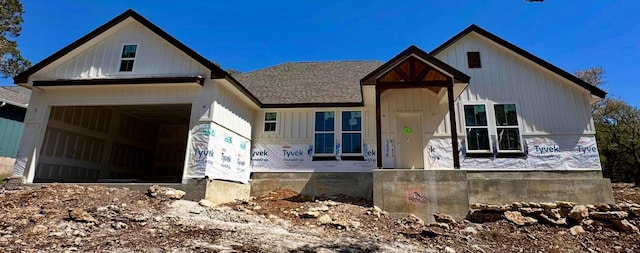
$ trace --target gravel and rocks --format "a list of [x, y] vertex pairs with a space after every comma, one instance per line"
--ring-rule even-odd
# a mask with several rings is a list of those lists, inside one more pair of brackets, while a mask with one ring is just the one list
[[396, 220], [379, 208], [372, 205], [371, 200], [339, 196], [303, 196], [291, 190], [281, 189], [255, 199], [222, 205], [182, 200], [180, 192], [172, 189], [156, 188], [146, 194], [123, 188], [111, 188], [99, 186], [81, 186], [70, 184], [52, 184], [37, 188], [22, 187], [12, 190], [0, 190], [0, 246], [3, 252], [640, 252], [640, 237], [638, 233], [640, 205], [640, 189], [623, 184], [614, 184], [615, 204], [594, 203], [590, 205], [579, 205], [569, 202], [537, 203], [521, 202], [504, 205], [475, 203], [470, 206], [471, 214], [467, 220], [457, 221], [444, 213], [433, 215], [437, 223], [427, 223], [412, 214]]

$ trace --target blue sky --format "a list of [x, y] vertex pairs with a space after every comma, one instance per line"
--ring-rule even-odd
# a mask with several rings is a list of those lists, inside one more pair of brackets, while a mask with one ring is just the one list
[[[415, 45], [426, 51], [430, 51], [471, 24], [475, 24], [569, 72], [594, 66], [604, 67], [606, 83], [603, 87], [613, 97], [621, 98], [640, 108], [640, 82], [635, 76], [640, 73], [640, 15], [636, 14], [640, 6], [640, 1], [594, 1], [590, 0], [574, 1], [547, 0], [542, 3], [531, 3], [521, 0], [463, 1], [406, 1], [402, 0], [360, 1], [184, 1], [117, 0], [101, 1], [57, 0], [23, 0], [25, 12], [22, 35], [18, 38], [19, 47], [25, 57], [36, 63], [130, 8], [136, 11], [202, 55], [221, 64], [225, 68], [233, 68], [246, 72], [290, 61], [363, 60], [377, 60], [386, 61], [410, 45]], [[3, 79], [0, 84], [10, 84], [13, 80]]]

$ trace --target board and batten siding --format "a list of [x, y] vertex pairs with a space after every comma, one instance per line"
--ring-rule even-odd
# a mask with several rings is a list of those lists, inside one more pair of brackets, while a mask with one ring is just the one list
[[211, 120], [219, 125], [248, 139], [251, 140], [252, 136], [252, 121], [254, 117], [254, 110], [244, 101], [225, 87], [217, 80], [212, 90], [213, 102], [211, 106], [212, 110], [211, 115]]
[[[65, 57], [66, 61], [62, 63], [47, 67], [33, 76], [33, 80], [100, 78], [159, 76], [186, 75], [199, 75], [208, 76], [209, 70], [183, 52], [172, 45], [156, 34], [137, 22], [129, 22], [125, 25], [112, 28], [118, 31], [109, 31], [110, 35], [83, 51], [69, 53], [76, 54]], [[125, 44], [138, 44], [134, 63], [133, 72], [119, 72], [121, 53]]]
[[388, 135], [395, 136], [396, 132], [396, 115], [399, 113], [420, 113], [422, 124], [422, 129], [425, 137], [432, 136], [450, 136], [450, 125], [448, 119], [448, 106], [446, 102], [441, 103], [439, 98], [431, 92], [420, 88], [412, 89], [394, 89], [384, 92], [381, 96], [381, 127], [383, 135]]
[[[589, 92], [505, 48], [473, 33], [466, 36], [437, 54], [436, 57], [471, 77], [469, 86], [460, 96], [457, 101], [456, 111], [460, 111], [460, 103], [478, 102], [497, 103], [516, 102], [523, 135], [589, 134], [595, 134], [590, 109]], [[472, 51], [480, 52], [481, 68], [468, 68], [466, 54]], [[463, 115], [457, 113], [459, 122], [463, 122]], [[458, 131], [462, 133], [462, 124], [458, 124]]]
[[[286, 145], [297, 144], [313, 144], [314, 140], [315, 116], [315, 112], [332, 111], [339, 113], [343, 111], [362, 111], [363, 143], [370, 143], [375, 144], [376, 139], [375, 120], [375, 107], [345, 107], [343, 108], [308, 108], [286, 109], [265, 109], [257, 111], [253, 120], [254, 124], [254, 141], [265, 143]], [[276, 128], [276, 132], [264, 132], [265, 112], [277, 112]], [[336, 122], [336, 127], [340, 127], [339, 122]]]

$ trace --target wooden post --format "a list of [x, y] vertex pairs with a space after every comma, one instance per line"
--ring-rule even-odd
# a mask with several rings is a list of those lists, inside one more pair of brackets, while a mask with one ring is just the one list
[[454, 164], [454, 169], [459, 169], [460, 167], [458, 140], [456, 122], [455, 109], [453, 93], [453, 82], [450, 84], [452, 85], [447, 87], [448, 103], [449, 107], [450, 129], [451, 133]]
[[377, 147], [376, 156], [377, 168], [382, 168], [382, 154], [381, 133], [381, 113], [380, 104], [381, 106], [380, 99], [380, 90], [379, 85], [377, 79], [376, 82], [375, 86], [376, 100], [376, 143]]

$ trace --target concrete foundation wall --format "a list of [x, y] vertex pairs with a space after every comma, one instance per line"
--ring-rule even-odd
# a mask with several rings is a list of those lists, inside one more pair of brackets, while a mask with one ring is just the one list
[[343, 194], [356, 197], [370, 198], [373, 190], [373, 175], [369, 172], [302, 172], [284, 173], [266, 172], [262, 173], [258, 172], [253, 172], [250, 183], [251, 187], [251, 196], [261, 196], [279, 188], [286, 188], [294, 190], [301, 194], [314, 196], [324, 194], [328, 195]]
[[463, 220], [466, 216], [469, 210], [469, 203], [467, 194], [468, 188], [467, 179], [465, 171], [455, 170], [423, 170], [390, 169], [386, 170], [373, 170], [374, 196], [374, 204], [387, 212], [393, 217], [399, 218], [404, 217], [411, 213], [428, 222], [434, 222], [433, 213], [442, 212], [451, 215], [457, 220]]
[[534, 202], [550, 202], [559, 200], [575, 202], [581, 204], [614, 203], [610, 180], [603, 178], [600, 171], [574, 171], [552, 172], [533, 171], [531, 172], [497, 172], [467, 171], [467, 176], [469, 184], [469, 203], [476, 203], [505, 204], [515, 202], [525, 201]]
[[236, 200], [248, 200], [250, 196], [250, 185], [234, 182], [225, 181], [217, 180], [212, 180], [207, 183], [206, 190], [205, 198], [215, 204], [222, 204], [232, 202]]

